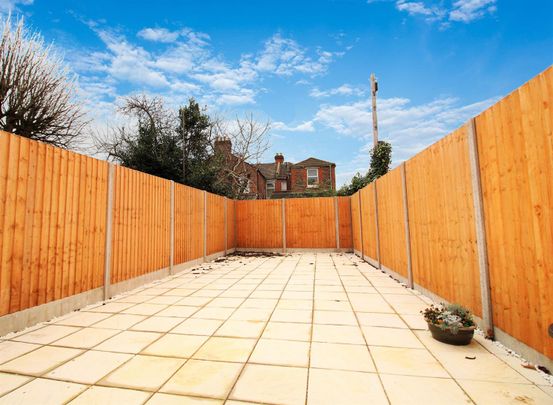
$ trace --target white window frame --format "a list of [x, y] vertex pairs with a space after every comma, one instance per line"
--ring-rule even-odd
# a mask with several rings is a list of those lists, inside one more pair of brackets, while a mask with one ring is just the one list
[[[319, 186], [319, 172], [318, 168], [307, 168], [306, 170], [307, 184], [307, 188], [318, 188]], [[314, 176], [310, 176], [309, 172], [311, 171], [315, 171], [316, 175]], [[310, 183], [310, 177], [313, 178], [315, 178], [315, 182], [311, 184]]]
[[[267, 193], [274, 192], [275, 190], [275, 180], [267, 180], [266, 185], [266, 189]], [[269, 185], [272, 185], [272, 187], [269, 187]]]
[[281, 191], [288, 191], [287, 188], [287, 181], [281, 181]]

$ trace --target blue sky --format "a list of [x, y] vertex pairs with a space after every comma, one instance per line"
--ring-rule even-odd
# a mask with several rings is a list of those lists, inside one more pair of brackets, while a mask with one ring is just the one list
[[283, 152], [287, 161], [298, 161], [311, 156], [336, 162], [339, 184], [368, 167], [368, 150], [372, 141], [369, 84], [370, 73], [374, 72], [379, 80], [379, 108], [380, 136], [393, 144], [395, 164], [413, 155], [543, 70], [553, 62], [553, 1], [455, 0], [410, 0], [258, 1], [124, 1], [0, 0], [0, 13], [18, 13], [60, 51], [79, 79], [79, 90], [96, 128], [104, 128], [122, 120], [114, 111], [120, 97], [140, 92], [162, 96], [170, 106], [179, 106], [193, 96], [216, 114], [229, 118], [247, 111], [272, 122], [271, 147], [263, 160], [271, 161], [275, 152]]

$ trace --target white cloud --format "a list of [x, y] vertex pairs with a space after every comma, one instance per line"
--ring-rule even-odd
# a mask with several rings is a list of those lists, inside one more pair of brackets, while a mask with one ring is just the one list
[[449, 14], [449, 19], [452, 21], [457, 21], [467, 23], [483, 17], [487, 14], [491, 14], [495, 12], [497, 8], [496, 5], [496, 0], [459, 0], [453, 3], [453, 8]]
[[314, 132], [315, 129], [313, 121], [307, 121], [297, 125], [289, 125], [280, 121], [272, 123], [271, 128], [275, 130], [279, 130], [289, 132]]
[[[430, 102], [414, 106], [408, 98], [389, 98], [379, 100], [378, 107], [379, 133], [381, 138], [391, 141], [394, 149], [394, 161], [403, 160], [444, 136], [467, 120], [492, 104], [498, 98], [492, 98], [471, 104], [463, 105], [455, 98], [440, 98]], [[338, 105], [322, 105], [316, 114], [314, 120], [317, 124], [330, 128], [341, 134], [355, 137], [365, 141], [368, 148], [372, 140], [372, 112], [370, 99], [364, 99], [353, 103]]]
[[335, 57], [341, 54], [317, 49], [317, 55], [314, 57], [307, 55], [307, 50], [302, 47], [293, 39], [283, 38], [281, 34], [277, 33], [265, 42], [264, 49], [257, 58], [255, 65], [256, 70], [263, 72], [268, 72], [284, 76], [290, 76], [296, 73], [301, 73], [309, 75], [319, 75], [325, 73], [329, 65]]
[[169, 43], [173, 42], [177, 40], [181, 33], [180, 31], [171, 31], [165, 28], [145, 28], [137, 33], [137, 36], [150, 41], [156, 42]]
[[435, 6], [427, 7], [423, 2], [411, 1], [400, 0], [396, 2], [396, 7], [399, 11], [403, 11], [407, 12], [410, 16], [419, 15], [424, 16], [427, 21], [432, 21], [441, 19], [447, 13], [442, 9]]
[[342, 96], [360, 96], [364, 94], [364, 90], [360, 88], [352, 86], [348, 84], [344, 84], [338, 87], [326, 90], [321, 90], [316, 87], [312, 89], [309, 93], [311, 97], [317, 98], [321, 98], [326, 97], [337, 95]]
[[397, 0], [394, 5], [398, 11], [405, 12], [411, 16], [423, 17], [426, 21], [431, 22], [439, 21], [442, 28], [449, 26], [451, 22], [461, 22], [468, 23], [483, 17], [496, 11], [496, 0], [457, 0], [448, 3], [440, 2], [436, 5], [428, 1], [419, 1]]
[[175, 81], [171, 81], [171, 90], [172, 90], [177, 93], [192, 94], [199, 92], [200, 88], [200, 86], [196, 84], [184, 81], [177, 80]]
[[237, 93], [223, 94], [215, 98], [215, 102], [218, 104], [227, 105], [236, 105], [251, 104], [255, 103], [255, 91], [248, 89], [243, 89]]
[[115, 78], [121, 80], [154, 87], [167, 87], [169, 82], [163, 73], [155, 69], [150, 53], [140, 47], [128, 43], [124, 37], [115, 35], [107, 31], [97, 30], [98, 34], [110, 52], [110, 59], [106, 68], [110, 75]]
[[0, 0], [0, 14], [20, 11], [19, 6], [26, 6], [31, 5], [33, 4], [33, 0]]
[[[393, 165], [409, 158], [446, 135], [497, 101], [498, 97], [492, 98], [469, 104], [461, 104], [458, 99], [451, 97], [439, 98], [430, 102], [416, 105], [406, 98], [396, 97], [395, 98], [379, 99], [378, 104], [379, 138], [393, 143]], [[372, 119], [371, 100], [368, 98], [345, 104], [326, 104], [322, 105], [312, 121], [317, 126], [331, 129], [340, 134], [353, 137], [361, 141], [362, 145], [356, 156], [349, 160], [337, 163], [340, 170], [337, 174], [338, 185], [348, 182], [356, 172], [366, 173], [369, 162], [369, 154], [372, 147]]]
[[123, 83], [143, 87], [140, 91], [155, 91], [157, 95], [177, 96], [179, 99], [187, 93], [205, 101], [219, 105], [255, 104], [256, 95], [264, 89], [258, 87], [260, 83], [267, 75], [311, 77], [323, 74], [335, 57], [341, 56], [341, 52], [331, 52], [320, 49], [310, 50], [301, 46], [293, 40], [276, 33], [265, 42], [259, 52], [251, 54], [242, 54], [236, 62], [226, 60], [214, 52], [209, 35], [186, 28], [175, 30], [159, 27], [155, 28], [147, 27], [136, 33], [139, 38], [156, 42], [156, 48], [146, 48], [134, 43], [119, 32], [103, 28], [103, 22], [87, 21], [86, 24], [95, 32], [105, 45], [105, 49], [92, 51], [83, 50], [75, 51], [70, 57], [73, 67], [82, 75], [97, 75], [104, 74], [106, 79], [114, 80], [116, 84]]

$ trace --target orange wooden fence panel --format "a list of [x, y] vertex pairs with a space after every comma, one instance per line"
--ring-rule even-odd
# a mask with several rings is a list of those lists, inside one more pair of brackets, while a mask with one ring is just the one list
[[112, 253], [111, 282], [115, 283], [146, 274], [169, 266], [170, 247], [169, 243], [170, 233], [170, 181], [116, 165], [115, 172]]
[[361, 195], [362, 234], [363, 250], [364, 256], [367, 256], [376, 261], [377, 259], [376, 233], [374, 195], [374, 183], [372, 183], [359, 191]]
[[204, 196], [203, 191], [194, 188], [179, 184], [174, 184], [174, 190], [175, 210], [174, 214], [175, 222], [174, 259], [174, 264], [180, 264], [203, 257], [204, 207]]
[[286, 199], [286, 248], [336, 248], [336, 229], [335, 206], [334, 199], [329, 197], [321, 197], [317, 198], [302, 198]]
[[235, 206], [236, 202], [230, 199], [226, 199], [227, 209], [227, 249], [232, 249], [236, 247], [235, 237], [236, 233], [235, 226]]
[[337, 197], [338, 202], [339, 214], [339, 228], [340, 244], [340, 248], [345, 248], [350, 249], [353, 247], [352, 234], [352, 220], [351, 201], [350, 197]]
[[350, 197], [352, 222], [352, 234], [353, 246], [354, 250], [361, 254], [362, 250], [361, 241], [360, 214], [359, 197], [360, 190]]
[[481, 315], [480, 291], [471, 178], [466, 127], [462, 127], [439, 141], [406, 162], [406, 173], [412, 256], [412, 265], [414, 282], [449, 301], [464, 304], [477, 314]]
[[401, 166], [389, 172], [384, 176], [377, 180], [378, 196], [379, 226], [380, 248], [381, 261], [382, 265], [407, 278], [407, 266], [406, 243], [403, 195]]
[[499, 328], [553, 359], [553, 340], [548, 336], [547, 329], [553, 320], [553, 67], [544, 72], [477, 117], [476, 124], [483, 195], [494, 323]]
[[0, 316], [100, 287], [103, 282], [103, 270], [107, 192], [107, 163], [4, 132], [0, 132]]
[[210, 193], [207, 193], [207, 254], [209, 255], [220, 252], [224, 252], [225, 248], [225, 218], [224, 197]]
[[282, 200], [243, 200], [241, 201], [236, 201], [236, 233], [237, 239], [236, 243], [238, 248], [279, 248], [283, 247], [282, 227]]

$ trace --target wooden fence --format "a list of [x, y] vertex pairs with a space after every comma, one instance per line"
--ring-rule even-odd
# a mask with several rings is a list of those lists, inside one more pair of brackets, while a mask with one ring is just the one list
[[116, 165], [114, 180], [114, 194], [113, 227], [111, 265], [111, 283], [116, 283], [137, 277], [159, 269], [170, 267], [170, 227], [171, 215], [170, 211], [171, 185], [170, 181]]
[[[352, 230], [354, 251], [372, 264], [392, 272], [409, 284], [449, 302], [458, 302], [468, 307], [481, 318], [484, 329], [506, 342], [532, 361], [553, 364], [553, 340], [548, 334], [548, 329], [553, 323], [553, 194], [553, 66], [545, 71], [458, 129], [352, 196]], [[375, 206], [375, 189], [378, 202]]]
[[104, 162], [5, 133], [0, 133], [0, 315], [12, 313], [99, 287], [103, 284], [103, 272], [108, 164]]
[[111, 296], [109, 286], [167, 269], [167, 275], [173, 267], [206, 259], [215, 254], [222, 254], [235, 248], [235, 204], [232, 200], [156, 177], [7, 133], [0, 132], [0, 316], [9, 314], [105, 287], [107, 296]]
[[512, 344], [530, 360], [538, 362], [553, 358], [553, 341], [546, 332], [553, 318], [553, 68], [549, 68], [489, 109], [351, 197], [248, 201], [235, 201], [10, 134], [0, 132], [0, 316], [104, 288], [104, 296], [110, 296], [110, 285], [120, 285], [164, 269], [168, 275], [176, 267], [205, 260], [233, 249], [351, 249], [377, 267], [394, 273], [408, 284], [448, 301], [463, 303], [482, 319], [483, 328]]
[[301, 198], [274, 200], [264, 200], [236, 201], [237, 248], [244, 249], [352, 249], [350, 197], [319, 197], [317, 198]]

